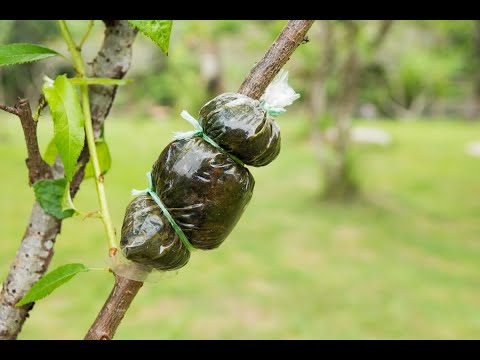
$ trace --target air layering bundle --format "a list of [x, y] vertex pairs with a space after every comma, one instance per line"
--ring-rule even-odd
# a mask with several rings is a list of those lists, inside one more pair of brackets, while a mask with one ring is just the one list
[[198, 122], [185, 111], [181, 115], [195, 126], [195, 131], [176, 134], [173, 141], [164, 149], [153, 166], [152, 172], [148, 173], [150, 189], [133, 192], [138, 196], [128, 205], [123, 224], [120, 245], [125, 258], [157, 270], [172, 270], [180, 268], [188, 262], [191, 250], [196, 249], [208, 250], [218, 247], [227, 237], [242, 215], [252, 196], [255, 182], [253, 177], [245, 165], [264, 166], [273, 161], [280, 152], [280, 130], [273, 117], [285, 111], [284, 107], [289, 105], [299, 97], [288, 84], [288, 72], [281, 72], [268, 88], [260, 101], [238, 93], [227, 93], [219, 95], [201, 108]]

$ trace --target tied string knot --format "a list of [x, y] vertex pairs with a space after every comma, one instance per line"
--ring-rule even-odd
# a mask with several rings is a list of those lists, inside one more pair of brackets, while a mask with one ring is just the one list
[[262, 99], [260, 102], [261, 106], [265, 109], [268, 114], [273, 117], [278, 117], [278, 116], [286, 111], [287, 110], [282, 107], [278, 107], [270, 106], [266, 101]]
[[168, 220], [179, 237], [185, 247], [191, 252], [197, 249], [190, 243], [190, 242], [186, 236], [183, 231], [178, 225], [171, 215], [168, 210], [154, 190], [151, 174], [152, 173], [148, 172], [146, 174], [149, 184], [149, 188], [142, 190], [132, 189], [132, 196], [143, 195], [147, 194], [151, 196], [156, 203], [160, 208], [165, 216]]

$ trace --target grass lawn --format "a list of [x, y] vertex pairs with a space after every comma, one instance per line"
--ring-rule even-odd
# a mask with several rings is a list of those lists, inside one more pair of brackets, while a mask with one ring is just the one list
[[[366, 125], [384, 128], [392, 134], [395, 143], [386, 149], [370, 146], [355, 148], [356, 171], [366, 194], [352, 203], [332, 204], [319, 201], [321, 174], [306, 136], [305, 123], [292, 112], [280, 118], [283, 140], [280, 157], [267, 167], [250, 169], [256, 180], [254, 196], [242, 219], [225, 243], [215, 251], [194, 253], [188, 265], [177, 273], [146, 284], [137, 297], [117, 332], [117, 339], [249, 339], [442, 338], [480, 338], [480, 159], [464, 155], [464, 143], [480, 139], [480, 124], [453, 122], [358, 122]], [[131, 199], [130, 189], [147, 187], [145, 173], [170, 139], [172, 130], [188, 130], [188, 124], [180, 120], [162, 122], [141, 118], [130, 121], [114, 114], [108, 121], [106, 136], [113, 156], [113, 167], [105, 178], [114, 224], [120, 232], [125, 207]], [[83, 337], [111, 289], [112, 274], [92, 272], [82, 274], [36, 305], [21, 334], [20, 339], [78, 339]], [[0, 140], [1, 173], [0, 178], [0, 281], [4, 280], [25, 228], [33, 200], [33, 191], [27, 186], [26, 155], [20, 124], [16, 118], [1, 115]], [[51, 269], [66, 262], [82, 262], [90, 266], [105, 267], [107, 250], [101, 221], [76, 217], [63, 223]], [[79, 210], [86, 212], [98, 209], [93, 180], [83, 184], [75, 203]], [[43, 117], [41, 125], [41, 143], [44, 148], [51, 135], [48, 117]]]

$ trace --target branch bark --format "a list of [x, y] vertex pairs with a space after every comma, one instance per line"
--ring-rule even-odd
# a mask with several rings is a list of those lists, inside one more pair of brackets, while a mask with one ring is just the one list
[[[28, 226], [0, 294], [0, 339], [16, 339], [30, 311], [34, 304], [29, 304], [18, 308], [14, 306], [46, 272], [54, 252], [53, 246], [61, 228], [61, 221], [48, 214], [35, 202], [30, 217]], [[121, 78], [129, 70], [131, 59], [131, 46], [135, 38], [137, 31], [130, 27], [125, 20], [110, 20], [105, 22], [106, 26], [104, 42], [89, 71], [90, 76]], [[41, 158], [36, 141], [36, 122], [30, 123], [31, 111], [28, 101], [23, 100], [22, 104], [17, 103], [15, 114], [20, 117], [26, 138], [28, 153], [27, 165], [29, 169], [29, 177], [30, 181], [48, 177], [41, 162]], [[91, 97], [91, 104], [92, 120], [98, 136], [111, 107], [116, 93], [116, 86], [92, 86]], [[72, 198], [78, 190], [83, 179], [84, 169], [89, 157], [88, 150], [84, 149], [79, 159], [80, 168], [77, 172], [71, 184], [70, 190]], [[54, 178], [63, 176], [63, 169], [58, 157], [52, 168], [48, 168]], [[1, 109], [9, 112], [13, 108], [2, 106]], [[30, 167], [34, 167], [34, 171], [30, 171]]]
[[26, 163], [29, 173], [29, 186], [41, 179], [47, 179], [52, 178], [52, 173], [49, 165], [42, 159], [38, 145], [37, 130], [37, 122], [33, 119], [29, 101], [25, 99], [18, 99], [15, 107], [23, 129], [27, 150], [28, 158], [26, 159]]
[[[315, 20], [290, 20], [261, 60], [257, 63], [247, 76], [240, 88], [238, 92], [256, 99], [260, 98], [268, 85], [289, 59], [292, 54], [304, 38], [308, 30]], [[110, 294], [101, 310], [85, 337], [85, 340], [108, 340], [112, 339], [120, 323], [133, 300], [144, 283], [142, 282], [131, 280], [115, 274], [115, 284]]]
[[303, 40], [306, 34], [315, 20], [290, 20], [278, 36], [260, 61], [255, 64], [243, 82], [238, 92], [249, 96], [255, 99], [259, 99], [264, 92], [266, 88], [284, 65], [288, 61], [290, 57]]
[[108, 298], [97, 317], [94, 323], [89, 330], [85, 337], [85, 340], [111, 340], [124, 316], [138, 292], [143, 285], [143, 282], [132, 280], [115, 274], [115, 284]]

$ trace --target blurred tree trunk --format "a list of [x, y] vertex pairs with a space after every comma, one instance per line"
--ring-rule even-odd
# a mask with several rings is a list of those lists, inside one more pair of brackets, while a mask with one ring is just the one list
[[[321, 37], [323, 61], [320, 66], [314, 73], [312, 84], [309, 104], [312, 126], [312, 137], [316, 153], [325, 176], [324, 197], [330, 199], [344, 200], [354, 197], [358, 192], [359, 188], [353, 173], [353, 166], [350, 153], [350, 137], [351, 121], [358, 103], [358, 96], [362, 78], [367, 68], [375, 58], [378, 50], [384, 41], [392, 25], [393, 20], [384, 20], [379, 22], [377, 31], [360, 56], [360, 48], [359, 39], [363, 24], [359, 21], [348, 20], [338, 24], [328, 21], [321, 21]], [[340, 26], [345, 29], [345, 48], [346, 54], [342, 63], [336, 67], [339, 42], [333, 35], [341, 29]], [[326, 127], [316, 119], [329, 119], [328, 113], [332, 115], [333, 125], [328, 141], [321, 129]], [[337, 83], [335, 94], [331, 96], [327, 95], [325, 83], [330, 78]]]
[[314, 69], [313, 78], [310, 82], [311, 83], [308, 100], [308, 107], [310, 114], [311, 129], [314, 132], [319, 130], [318, 124], [319, 116], [327, 111], [327, 90], [324, 85], [328, 76], [332, 73], [335, 57], [335, 47], [333, 29], [332, 23], [329, 21], [320, 21], [315, 28], [320, 40], [319, 40], [322, 45], [322, 50], [318, 58], [318, 66]]
[[[325, 181], [324, 196], [330, 199], [347, 199], [353, 197], [357, 191], [358, 187], [352, 173], [352, 166], [349, 155], [349, 151], [351, 120], [357, 103], [357, 98], [359, 83], [361, 72], [356, 46], [351, 46], [344, 64], [341, 67], [338, 75], [339, 85], [339, 90], [333, 102], [334, 136], [332, 146], [332, 155], [324, 164]], [[360, 27], [352, 21], [347, 23], [347, 43], [355, 45]]]
[[468, 108], [470, 108], [466, 115], [467, 119], [472, 120], [480, 118], [480, 20], [475, 20], [475, 27], [473, 39], [474, 43], [474, 61], [476, 69], [476, 76], [474, 77], [473, 92], [473, 104]]
[[321, 128], [322, 126], [321, 119], [327, 113], [328, 95], [325, 83], [330, 73], [332, 73], [335, 59], [335, 49], [333, 27], [331, 21], [320, 21], [315, 28], [315, 34], [319, 36], [319, 41], [322, 45], [322, 50], [318, 57], [317, 65], [314, 69], [310, 82], [311, 85], [308, 94], [308, 107], [310, 123], [310, 131], [311, 137], [317, 158], [322, 168], [327, 160], [324, 143], [325, 141]]

